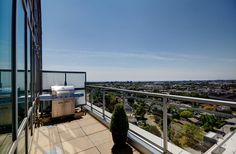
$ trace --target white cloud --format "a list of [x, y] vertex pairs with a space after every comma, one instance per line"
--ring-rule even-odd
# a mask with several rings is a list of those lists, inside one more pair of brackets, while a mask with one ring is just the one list
[[62, 65], [56, 65], [48, 67], [49, 70], [56, 70], [83, 71], [87, 72], [87, 75], [88, 81], [144, 81], [149, 80], [153, 81], [164, 80], [196, 80], [217, 79], [236, 79], [236, 73], [234, 72], [229, 73], [229, 71], [228, 70], [206, 69], [205, 70], [199, 69], [190, 70], [186, 69], [170, 69], [172, 68], [166, 69], [161, 69], [139, 68], [141, 69], [133, 68], [109, 67], [95, 67], [97, 66], [91, 67], [70, 67]]
[[[191, 62], [195, 60], [197, 63], [201, 63], [203, 58], [203, 60], [207, 61], [207, 57], [196, 56], [192, 55], [184, 55], [169, 53], [151, 53], [145, 54], [145, 52], [104, 52], [95, 52], [83, 50], [75, 50], [53, 49], [45, 49], [43, 69], [56, 70], [87, 71], [88, 80], [92, 81], [123, 80], [125, 81], [130, 80], [181, 80], [220, 79], [236, 79], [236, 73], [233, 69], [232, 64], [236, 64], [236, 60], [234, 58], [218, 59], [214, 59], [214, 61], [218, 61], [218, 65], [224, 62], [229, 63], [220, 68], [213, 63], [213, 66], [193, 67], [176, 67], [175, 64], [176, 62], [185, 60], [185, 63], [191, 66]], [[170, 63], [174, 66], [158, 67], [153, 66], [147, 67], [131, 67], [129, 62], [126, 67], [114, 65], [104, 65], [100, 66], [93, 64], [88, 65], [80, 61], [84, 60], [84, 61], [88, 60], [93, 61], [93, 59], [97, 59], [101, 61], [108, 59], [112, 62], [114, 59], [114, 57], [121, 59], [127, 58], [128, 62], [130, 58], [138, 60], [142, 60], [142, 62], [149, 61], [152, 59], [159, 61], [165, 61], [161, 64]]]
[[125, 58], [144, 59], [148, 60], [155, 59], [153, 60], [172, 61], [192, 61], [207, 60], [214, 59], [215, 61], [232, 63], [236, 63], [236, 58], [232, 57], [228, 58], [229, 57], [222, 57], [218, 58], [214, 57], [209, 57], [204, 55], [200, 55], [182, 54], [170, 52], [156, 51], [158, 52], [140, 51], [118, 51], [114, 52], [100, 51], [93, 51], [81, 49], [73, 49], [75, 50], [67, 49], [59, 49], [47, 48], [43, 50], [46, 55], [49, 56], [56, 56], [54, 55], [61, 56], [65, 56], [70, 57], [77, 56], [77, 58], [110, 58], [119, 57], [120, 59]]

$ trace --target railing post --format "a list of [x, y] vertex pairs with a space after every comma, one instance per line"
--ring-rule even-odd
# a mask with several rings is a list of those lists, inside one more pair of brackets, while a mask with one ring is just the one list
[[30, 117], [30, 123], [31, 133], [31, 137], [33, 134], [33, 114], [34, 110], [33, 101], [32, 103], [32, 111]]
[[168, 149], [167, 145], [168, 143], [168, 137], [167, 122], [167, 99], [165, 96], [163, 99], [163, 110], [162, 108], [163, 112], [163, 143], [164, 153], [167, 153]]
[[1, 70], [0, 72], [0, 88], [2, 88], [2, 84], [1, 77]]
[[103, 115], [103, 119], [105, 119], [105, 90], [103, 90], [103, 110], [102, 108]]
[[67, 86], [67, 74], [65, 72], [64, 84], [64, 86]]
[[93, 100], [93, 88], [90, 93], [91, 103], [91, 113], [93, 109], [92, 105], [93, 105], [94, 98]]

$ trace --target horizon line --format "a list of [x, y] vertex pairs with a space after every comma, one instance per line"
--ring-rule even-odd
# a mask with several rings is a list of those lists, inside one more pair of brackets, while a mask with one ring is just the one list
[[85, 81], [88, 82], [166, 82], [171, 81], [169, 82], [174, 82], [179, 81], [177, 82], [186, 81], [184, 82], [189, 81], [236, 81], [236, 79], [198, 79], [200, 80], [196, 79], [192, 80], [191, 79], [189, 80], [114, 80], [98, 81]]

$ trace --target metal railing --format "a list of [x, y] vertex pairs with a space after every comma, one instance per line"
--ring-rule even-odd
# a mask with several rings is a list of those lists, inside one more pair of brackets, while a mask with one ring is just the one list
[[[231, 101], [227, 101], [210, 99], [191, 97], [183, 96], [171, 95], [167, 94], [155, 93], [139, 91], [132, 90], [122, 89], [107, 87], [88, 85], [87, 86], [87, 91], [90, 91], [90, 99], [91, 97], [90, 104], [91, 111], [92, 113], [94, 109], [94, 105], [93, 94], [94, 90], [97, 89], [102, 92], [102, 116], [103, 118], [110, 117], [110, 115], [108, 116], [106, 114], [106, 110], [105, 112], [106, 107], [105, 96], [107, 92], [111, 92], [111, 91], [120, 93], [122, 95], [124, 100], [126, 96], [126, 94], [135, 94], [148, 96], [158, 98], [162, 98], [157, 101], [161, 100], [163, 114], [163, 146], [158, 145], [154, 143], [147, 138], [144, 138], [145, 140], [161, 149], [165, 153], [172, 153], [173, 151], [172, 152], [168, 150], [168, 136], [167, 117], [168, 119], [167, 111], [167, 107], [169, 100], [184, 101], [201, 104], [202, 104], [222, 105], [236, 108], [236, 102]], [[193, 110], [199, 112], [199, 111], [203, 112], [214, 113], [213, 111], [205, 110], [197, 108], [190, 108]], [[225, 115], [229, 115], [231, 114], [227, 114]], [[235, 116], [236, 115], [232, 116], [235, 117]]]
[[[24, 74], [23, 78], [19, 78], [17, 79], [17, 83], [18, 93], [23, 92], [25, 92], [24, 95], [26, 101], [25, 104], [24, 108], [25, 116], [21, 119], [21, 123], [19, 127], [17, 126], [16, 139], [12, 142], [10, 146], [9, 153], [13, 153], [17, 151], [17, 147], [19, 143], [20, 137], [24, 132], [25, 134], [25, 152], [27, 153], [29, 152], [28, 137], [33, 135], [34, 124], [36, 124], [37, 116], [38, 116], [36, 110], [38, 107], [36, 101], [38, 98], [39, 93], [36, 94], [31, 86], [36, 84], [36, 81], [30, 81], [33, 79], [28, 80], [27, 77], [30, 77], [31, 71], [29, 70], [28, 69], [26, 73], [24, 70], [17, 70], [18, 75], [20, 74]], [[38, 86], [42, 86], [42, 90], [47, 92], [50, 88], [50, 87], [57, 84], [58, 85], [72, 85], [74, 86], [76, 91], [81, 91], [85, 93], [86, 83], [86, 72], [70, 71], [52, 71], [42, 70], [42, 79], [44, 84]], [[8, 90], [8, 97], [12, 96], [11, 95], [11, 74], [12, 70], [8, 69], [0, 69], [0, 88], [6, 90], [4, 89]], [[12, 109], [14, 113], [15, 112], [24, 112], [19, 109], [19, 108], [16, 110]], [[87, 101], [83, 100], [81, 105], [83, 105]], [[37, 80], [37, 84], [40, 84], [39, 81]], [[14, 125], [18, 124], [14, 121]], [[31, 106], [28, 104], [32, 103], [32, 105]], [[26, 99], [28, 95], [29, 99]], [[86, 97], [83, 97], [83, 99], [86, 99]], [[10, 88], [5, 88], [5, 87], [9, 87]], [[28, 129], [30, 129], [29, 133]], [[5, 93], [4, 96], [5, 98]], [[10, 101], [9, 104], [11, 103]]]
[[[24, 130], [29, 129], [26, 127], [28, 127], [27, 123], [30, 122], [31, 137], [33, 134], [33, 129], [35, 114], [34, 116], [35, 112], [36, 102], [37, 97], [32, 103], [32, 105], [27, 112], [27, 116], [23, 119], [21, 124], [19, 128], [18, 129], [17, 135], [17, 139], [13, 142], [11, 147], [8, 153], [10, 154], [14, 154], [17, 147], [19, 143], [19, 138], [21, 134], [22, 134]], [[26, 149], [27, 151], [26, 153], [30, 152], [28, 150], [30, 149]], [[25, 136], [28, 137], [28, 134]], [[29, 145], [28, 147], [30, 147]], [[31, 141], [30, 142], [31, 144]]]

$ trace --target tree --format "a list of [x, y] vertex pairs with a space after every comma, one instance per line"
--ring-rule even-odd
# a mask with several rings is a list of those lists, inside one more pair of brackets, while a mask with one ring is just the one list
[[179, 119], [180, 117], [178, 110], [176, 107], [171, 107], [170, 106], [169, 111], [172, 115], [173, 119]]
[[161, 137], [161, 133], [157, 128], [156, 126], [146, 124], [146, 125], [142, 127], [143, 129], [157, 136]]
[[202, 114], [200, 117], [200, 119], [202, 123], [203, 128], [207, 131], [215, 130], [214, 129], [214, 127], [219, 128], [221, 128], [225, 123], [225, 121], [223, 119], [219, 118], [214, 115], [210, 115]]
[[129, 105], [133, 106], [131, 105], [135, 103], [135, 99], [133, 97], [129, 97], [128, 100]]
[[181, 115], [179, 116], [185, 118], [189, 118], [193, 117], [193, 112], [188, 110], [185, 110], [181, 111], [179, 115]]
[[175, 144], [180, 146], [181, 147], [185, 147], [189, 146], [192, 147], [196, 145], [197, 144], [201, 143], [203, 140], [204, 132], [202, 128], [197, 126], [194, 124], [187, 124], [183, 125], [182, 129], [177, 131], [173, 126], [172, 126], [170, 130], [170, 134], [169, 134], [171, 139]]
[[102, 95], [101, 91], [100, 91], [96, 89], [95, 91], [94, 89], [93, 96], [94, 103], [97, 103], [102, 101]]
[[217, 108], [213, 105], [206, 105], [202, 108], [205, 110], [208, 110], [212, 111], [216, 109]]
[[114, 108], [114, 106], [118, 103], [119, 103], [117, 100], [115, 95], [111, 94], [107, 94], [105, 97], [106, 105], [106, 107], [109, 112], [113, 112]]
[[146, 111], [143, 106], [141, 106], [141, 105], [137, 107], [136, 112], [135, 111], [136, 116], [140, 117], [140, 119], [145, 119], [144, 116], [146, 112]]
[[116, 145], [125, 145], [125, 144], [127, 140], [127, 135], [129, 127], [128, 118], [124, 109], [124, 107], [122, 103], [119, 103], [115, 105], [115, 108], [112, 114], [110, 126], [110, 130], [112, 133], [113, 140]]
[[136, 102], [134, 102], [131, 106], [135, 111], [139, 106], [140, 105]]
[[204, 132], [202, 128], [199, 127], [194, 124], [186, 124], [182, 127], [184, 128], [184, 132], [185, 134], [188, 138], [193, 140], [193, 144], [196, 143], [198, 143], [202, 141], [203, 140], [203, 136]]

